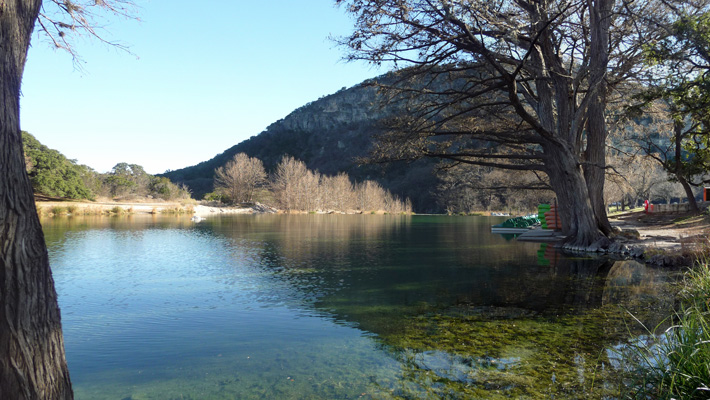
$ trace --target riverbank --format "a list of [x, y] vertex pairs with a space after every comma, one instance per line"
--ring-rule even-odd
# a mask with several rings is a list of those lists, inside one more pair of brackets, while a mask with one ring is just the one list
[[608, 251], [643, 259], [646, 263], [667, 267], [688, 267], [702, 254], [706, 254], [710, 248], [708, 241], [710, 233], [710, 217], [707, 213], [697, 214], [686, 212], [674, 212], [652, 213], [648, 214], [642, 211], [614, 215], [610, 220], [613, 226], [619, 230], [613, 238], [613, 243], [608, 247]]
[[[690, 264], [694, 255], [709, 251], [708, 237], [710, 233], [710, 217], [706, 214], [694, 214], [687, 212], [666, 212], [647, 214], [642, 211], [634, 211], [610, 216], [611, 224], [619, 230], [611, 240], [599, 245], [597, 251], [642, 259], [648, 263], [668, 267], [676, 267]], [[227, 207], [212, 203], [198, 202], [194, 200], [178, 201], [155, 201], [151, 199], [136, 199], [117, 201], [110, 199], [100, 199], [96, 201], [74, 200], [37, 196], [36, 203], [38, 213], [42, 216], [65, 215], [157, 214], [192, 214], [202, 217], [206, 217], [224, 214], [244, 214], [277, 213], [283, 212], [272, 207], [258, 203], [242, 207]]]
[[96, 201], [76, 200], [36, 196], [35, 201], [39, 216], [70, 215], [99, 215], [122, 214], [192, 214], [203, 217], [220, 214], [240, 214], [273, 213], [278, 212], [274, 208], [258, 203], [245, 207], [230, 207], [205, 204], [192, 200], [180, 201], [154, 201], [150, 199], [135, 199], [118, 201], [109, 199], [100, 199]]

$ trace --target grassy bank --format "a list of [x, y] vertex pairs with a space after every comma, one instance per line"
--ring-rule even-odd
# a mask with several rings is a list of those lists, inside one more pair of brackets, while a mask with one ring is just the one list
[[649, 340], [641, 342], [629, 348], [625, 357], [629, 362], [629, 389], [624, 397], [631, 399], [710, 399], [710, 260], [705, 259], [686, 273], [682, 283], [680, 294], [680, 304], [677, 312], [671, 316], [671, 327], [662, 332], [649, 331]]
[[171, 202], [157, 202], [144, 199], [137, 199], [130, 201], [118, 201], [110, 199], [100, 199], [96, 201], [82, 201], [53, 198], [49, 199], [36, 199], [36, 207], [39, 217], [74, 216], [121, 215], [130, 214], [190, 214], [194, 213], [197, 202], [193, 200], [187, 200]]

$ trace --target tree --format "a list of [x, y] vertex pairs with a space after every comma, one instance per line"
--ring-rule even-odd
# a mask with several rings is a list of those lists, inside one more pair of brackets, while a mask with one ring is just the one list
[[482, 209], [499, 210], [503, 208], [530, 211], [537, 209], [537, 204], [549, 202], [554, 196], [548, 184], [531, 172], [511, 171], [467, 164], [460, 164], [439, 169], [438, 174], [441, 182], [438, 187], [439, 195], [439, 203], [450, 213], [469, 212]]
[[544, 172], [557, 196], [568, 246], [588, 246], [610, 230], [602, 194], [604, 185], [606, 132], [605, 112], [610, 93], [636, 72], [646, 41], [664, 34], [658, 27], [664, 22], [657, 19], [673, 15], [674, 1], [618, 2], [611, 0], [489, 1], [405, 0], [338, 0], [356, 19], [354, 34], [340, 41], [351, 50], [349, 59], [362, 59], [377, 63], [409, 64], [414, 66], [401, 71], [398, 83], [388, 86], [394, 99], [407, 101], [413, 115], [391, 122], [392, 130], [381, 137], [374, 154], [378, 162], [436, 156], [451, 161], [523, 171]]
[[[652, 135], [642, 136], [636, 139], [644, 152], [662, 165], [673, 181], [680, 183], [684, 190], [692, 212], [699, 210], [692, 187], [710, 183], [710, 179], [705, 176], [710, 168], [710, 75], [710, 12], [697, 15], [685, 14], [668, 29], [673, 34], [662, 40], [651, 44], [647, 53], [646, 62], [652, 66], [651, 71], [661, 79], [650, 80], [650, 88], [636, 97], [641, 102], [629, 108], [629, 114], [633, 117], [642, 112], [652, 111], [667, 126]], [[657, 140], [657, 135], [667, 140]]]
[[215, 169], [215, 188], [219, 191], [227, 195], [232, 202], [237, 203], [253, 201], [254, 193], [256, 189], [266, 180], [266, 173], [261, 160], [250, 157], [244, 153], [238, 153], [222, 167]]
[[322, 177], [321, 181], [322, 191], [322, 195], [324, 203], [322, 208], [328, 210], [335, 210], [346, 211], [351, 209], [355, 209], [355, 201], [354, 188], [347, 174], [342, 172], [333, 177]]
[[76, 199], [93, 199], [94, 195], [82, 178], [83, 169], [73, 161], [68, 159], [58, 151], [48, 148], [27, 132], [22, 132], [24, 149], [28, 173], [35, 192], [47, 195]]
[[[21, 400], [40, 399], [56, 400], [73, 398], [70, 378], [66, 364], [60, 314], [43, 234], [34, 204], [32, 187], [25, 168], [19, 113], [21, 82], [32, 33], [36, 23], [54, 39], [57, 46], [67, 45], [72, 33], [86, 33], [97, 36], [92, 25], [94, 10], [108, 10], [117, 13], [122, 13], [122, 6], [130, 4], [122, 0], [73, 2], [66, 0], [52, 0], [43, 2], [39, 0], [5, 0], [0, 3], [0, 241], [3, 245], [0, 259], [0, 398]], [[49, 12], [52, 6], [58, 6], [56, 13]], [[41, 8], [43, 17], [38, 22]]]
[[314, 173], [307, 168], [304, 162], [295, 159], [289, 156], [283, 156], [282, 160], [277, 166], [272, 178], [271, 187], [277, 201], [281, 207], [288, 211], [306, 211], [315, 210], [315, 204], [319, 201], [315, 197], [318, 193], [318, 187], [320, 180], [320, 174]]

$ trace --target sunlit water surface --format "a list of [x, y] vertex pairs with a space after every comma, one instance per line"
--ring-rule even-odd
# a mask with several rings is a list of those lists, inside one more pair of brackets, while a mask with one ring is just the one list
[[642, 333], [637, 322], [627, 317], [629, 311], [648, 326], [654, 326], [668, 313], [667, 274], [636, 263], [562, 257], [544, 245], [521, 242], [490, 233], [490, 226], [502, 218], [425, 216], [244, 215], [215, 217], [196, 224], [187, 217], [157, 216], [43, 218], [43, 222], [62, 314], [67, 357], [77, 399], [221, 399], [494, 398], [586, 398], [613, 397], [618, 391], [619, 363], [612, 350], [631, 335]]

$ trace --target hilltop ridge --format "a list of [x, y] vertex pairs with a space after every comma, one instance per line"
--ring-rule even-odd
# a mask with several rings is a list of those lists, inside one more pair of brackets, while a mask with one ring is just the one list
[[358, 165], [356, 159], [366, 155], [372, 144], [373, 135], [382, 131], [381, 120], [393, 116], [402, 111], [401, 103], [385, 102], [374, 83], [392, 79], [390, 73], [323, 97], [298, 108], [285, 117], [271, 124], [263, 132], [239, 143], [210, 159], [199, 164], [162, 174], [173, 181], [186, 184], [197, 198], [213, 190], [214, 170], [223, 165], [236, 154], [242, 152], [262, 160], [267, 171], [272, 171], [285, 154], [305, 162], [308, 168], [329, 175], [345, 172], [356, 181], [368, 179], [376, 180], [389, 190], [402, 198], [410, 198], [418, 211], [431, 210], [436, 207], [433, 193], [437, 182], [432, 172], [435, 162], [431, 160], [422, 160], [408, 164], [400, 163], [387, 166], [367, 165]]

